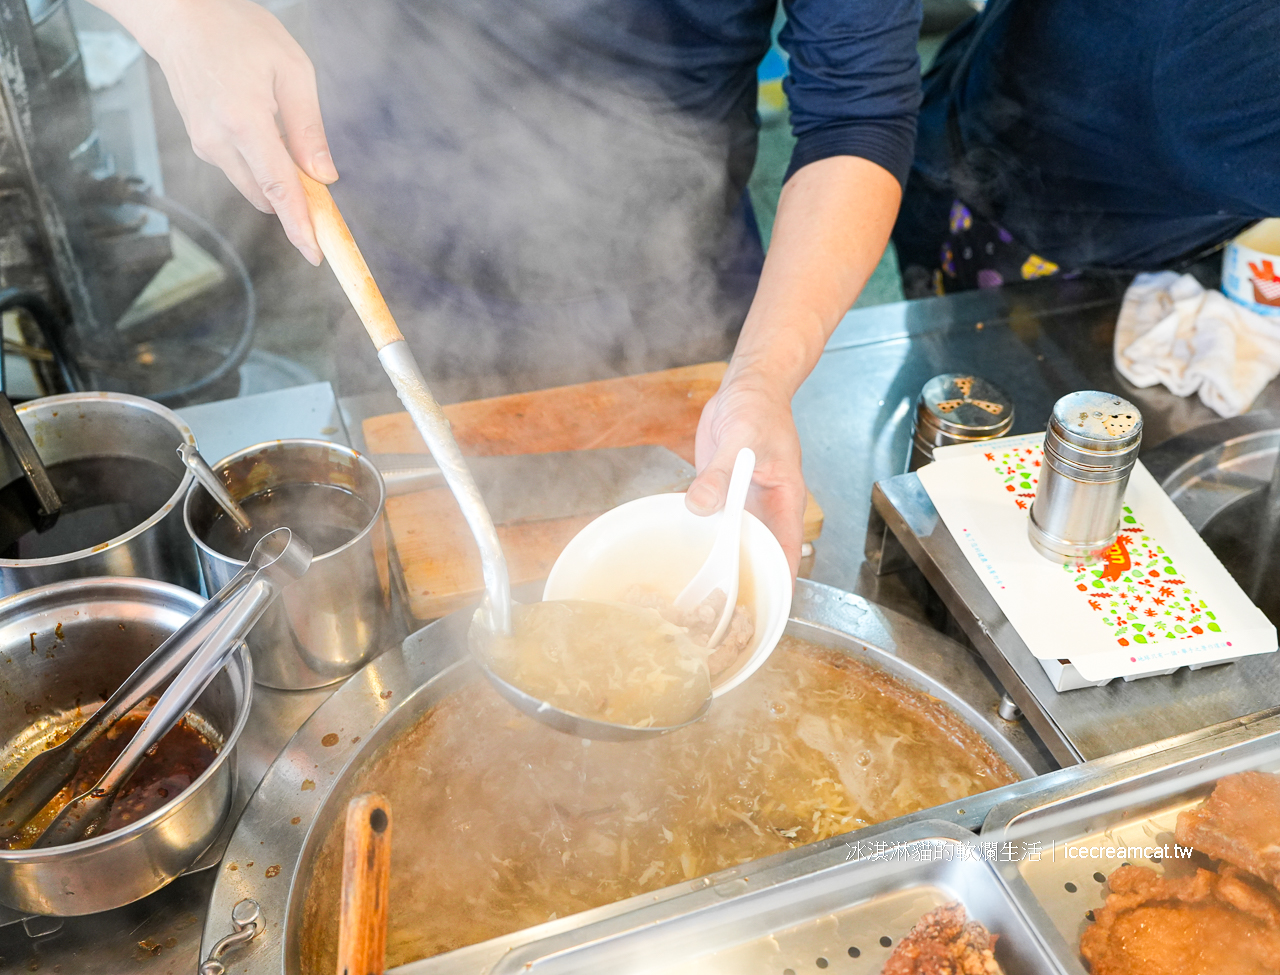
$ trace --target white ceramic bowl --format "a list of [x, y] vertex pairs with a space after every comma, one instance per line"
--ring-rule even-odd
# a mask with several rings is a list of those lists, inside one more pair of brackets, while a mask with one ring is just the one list
[[[584, 599], [619, 602], [630, 587], [641, 585], [672, 601], [694, 575], [710, 551], [719, 520], [718, 516], [701, 517], [687, 510], [683, 494], [661, 494], [635, 500], [608, 511], [587, 525], [569, 542], [551, 569], [543, 594], [544, 600]], [[744, 514], [739, 602], [754, 606], [755, 634], [735, 666], [717, 677], [712, 692], [717, 697], [743, 682], [763, 664], [782, 636], [788, 620], [792, 596], [792, 578], [786, 556], [773, 534], [753, 514]]]

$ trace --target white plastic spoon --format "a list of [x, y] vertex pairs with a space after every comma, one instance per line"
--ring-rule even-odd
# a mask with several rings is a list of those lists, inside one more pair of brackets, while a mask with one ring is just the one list
[[674, 607], [681, 612], [692, 612], [716, 590], [724, 592], [726, 601], [716, 626], [707, 644], [708, 648], [716, 648], [723, 638], [736, 605], [738, 592], [741, 537], [744, 508], [755, 465], [755, 454], [750, 448], [741, 448], [735, 460], [724, 506], [719, 515], [720, 520], [710, 553], [700, 568], [676, 598]]

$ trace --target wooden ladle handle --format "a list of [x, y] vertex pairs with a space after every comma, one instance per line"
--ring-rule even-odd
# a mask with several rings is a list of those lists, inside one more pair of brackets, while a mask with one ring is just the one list
[[320, 248], [378, 351], [390, 344], [404, 339], [360, 251], [327, 186], [298, 169], [298, 174], [307, 198], [309, 211]]
[[345, 824], [342, 893], [338, 947], [337, 975], [382, 975], [384, 969], [389, 891], [391, 822], [389, 806], [384, 797], [376, 793], [364, 793], [353, 798], [348, 805]]

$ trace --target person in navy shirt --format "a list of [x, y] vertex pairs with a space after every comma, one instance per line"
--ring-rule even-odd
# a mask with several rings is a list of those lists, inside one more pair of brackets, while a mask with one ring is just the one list
[[777, 0], [311, 0], [316, 68], [277, 19], [250, 0], [93, 0], [122, 23], [161, 65], [199, 157], [217, 165], [257, 208], [277, 214], [289, 238], [313, 264], [322, 260], [293, 165], [330, 184], [429, 379], [473, 371], [501, 375], [510, 387], [636, 371], [732, 355], [725, 379], [701, 417], [696, 448], [699, 475], [686, 497], [691, 510], [707, 514], [721, 507], [734, 458], [741, 447], [753, 447], [757, 463], [749, 505], [778, 536], [795, 570], [799, 559], [805, 492], [790, 401], [876, 265], [888, 241], [912, 155], [919, 87], [919, 0], [787, 0], [780, 42], [790, 57], [786, 89], [797, 139], [765, 259], [745, 193], [757, 146], [756, 69], [770, 45]]
[[1056, 273], [1103, 271], [1129, 272], [1188, 267], [1261, 218], [1280, 215], [1280, 4], [1255, 0], [1153, 0], [1120, 4], [1105, 0], [989, 0], [985, 10], [952, 33], [926, 78], [915, 159], [894, 240], [907, 287], [917, 293], [999, 284]]

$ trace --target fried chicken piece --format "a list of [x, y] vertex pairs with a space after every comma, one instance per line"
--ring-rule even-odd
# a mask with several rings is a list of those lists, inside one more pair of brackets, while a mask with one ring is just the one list
[[1222, 860], [1260, 878], [1275, 887], [1280, 889], [1280, 775], [1250, 771], [1227, 776], [1219, 780], [1211, 796], [1197, 808], [1179, 814], [1175, 832], [1177, 842]]
[[967, 920], [965, 908], [958, 901], [939, 907], [925, 914], [899, 944], [882, 969], [882, 975], [1005, 975], [992, 953], [998, 936], [990, 934], [980, 922]]
[[1219, 879], [1213, 892], [1217, 897], [1241, 911], [1253, 915], [1273, 929], [1280, 930], [1280, 894], [1273, 890], [1260, 890], [1258, 878], [1227, 864], [1223, 864], [1218, 869]]
[[1166, 879], [1147, 867], [1127, 866], [1116, 869], [1107, 880], [1111, 890], [1104, 907], [1095, 913], [1096, 922], [1084, 932], [1079, 949], [1096, 975], [1280, 975], [1280, 903], [1270, 892], [1255, 886], [1237, 870], [1221, 875], [1201, 869], [1193, 876]]

